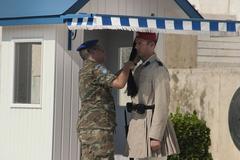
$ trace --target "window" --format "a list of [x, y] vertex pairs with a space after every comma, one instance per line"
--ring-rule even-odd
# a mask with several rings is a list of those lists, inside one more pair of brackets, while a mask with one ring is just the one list
[[40, 42], [16, 42], [15, 45], [15, 58], [14, 79], [14, 96], [13, 101], [14, 103], [35, 104], [40, 104], [41, 86], [41, 78], [42, 74], [41, 70], [42, 56], [42, 43]]

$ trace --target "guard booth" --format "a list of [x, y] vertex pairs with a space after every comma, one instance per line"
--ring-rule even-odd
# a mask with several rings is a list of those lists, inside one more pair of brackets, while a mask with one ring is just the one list
[[[203, 63], [201, 68], [196, 65], [196, 60], [193, 55], [194, 51], [194, 45], [198, 44], [193, 40], [198, 36], [203, 37], [207, 35], [215, 37], [238, 37], [234, 40], [239, 40], [239, 35], [240, 23], [235, 21], [219, 21], [215, 20], [168, 18], [160, 17], [119, 16], [115, 15], [97, 14], [87, 14], [81, 13], [77, 15], [69, 15], [62, 17], [71, 31], [76, 33], [76, 30], [90, 30], [90, 34], [96, 32], [95, 30], [107, 30], [125, 30], [122, 34], [127, 31], [154, 32], [159, 33], [160, 39], [160, 45], [165, 46], [160, 49], [160, 54], [158, 54], [170, 67], [179, 69], [170, 69], [171, 81], [171, 111], [174, 112], [179, 105], [183, 106], [182, 111], [190, 111], [197, 110], [200, 117], [206, 120], [211, 129], [212, 152], [216, 159], [221, 159], [221, 158], [215, 149], [220, 146], [216, 143], [221, 136], [226, 136], [230, 139], [222, 139], [221, 143], [224, 143], [232, 148], [239, 149], [239, 141], [237, 137], [239, 131], [236, 126], [240, 123], [237, 120], [239, 109], [239, 101], [237, 100], [240, 96], [239, 82], [235, 76], [239, 77], [239, 70], [238, 66], [240, 61], [240, 52], [237, 53], [234, 61], [238, 63], [233, 69], [218, 69], [219, 65], [215, 67], [206, 69]], [[124, 136], [124, 122], [122, 117], [124, 117], [124, 109], [126, 102], [132, 101], [126, 94], [126, 87], [118, 92], [117, 97], [118, 115], [117, 121], [119, 125], [117, 131], [118, 137], [122, 137], [120, 142], [117, 145], [123, 142]], [[119, 70], [125, 61], [126, 63], [131, 53], [131, 47], [117, 47], [114, 51], [118, 53], [118, 61], [113, 62], [108, 66], [112, 66], [117, 63]], [[169, 60], [170, 57], [183, 52], [184, 51], [187, 53], [181, 55], [182, 58], [188, 58], [193, 61], [187, 63], [175, 65], [170, 62], [177, 62]], [[164, 43], [174, 41], [175, 38], [179, 40], [179, 33], [182, 37], [181, 45], [187, 45], [191, 44], [193, 48], [189, 48], [177, 50], [179, 46], [178, 44], [170, 45]], [[216, 103], [221, 103], [222, 101], [224, 105], [219, 105], [224, 108], [215, 108]], [[238, 159], [232, 155], [223, 156], [226, 158], [230, 157], [236, 159]], [[182, 70], [182, 68], [195, 68], [196, 69]], [[218, 123], [218, 119], [213, 118], [214, 117], [222, 118]], [[239, 150], [235, 150], [235, 154], [239, 154]], [[129, 37], [133, 43], [133, 37]], [[157, 48], [157, 53], [159, 53], [159, 48]], [[221, 129], [218, 127], [223, 127], [224, 131]], [[231, 81], [231, 84], [230, 84], [226, 81]], [[167, 51], [171, 49], [171, 53]], [[166, 53], [170, 53], [170, 55], [166, 55]], [[228, 140], [231, 140], [230, 145]], [[221, 98], [226, 98], [222, 100]], [[197, 100], [198, 102], [193, 102]]]
[[[145, 31], [159, 33], [159, 39], [156, 50], [157, 54], [170, 70], [172, 91], [170, 110], [174, 113], [176, 106], [180, 105], [187, 110], [197, 109], [200, 117], [205, 119], [210, 127], [212, 144], [211, 149], [214, 158], [221, 160], [229, 159], [235, 159], [240, 156], [237, 146], [237, 142], [230, 134], [236, 135], [237, 132], [230, 132], [228, 125], [228, 112], [231, 100], [239, 85], [240, 72], [238, 67], [240, 59], [237, 51], [229, 54], [220, 52], [221, 57], [228, 56], [223, 60], [213, 52], [205, 52], [205, 48], [209, 48], [214, 44], [215, 48], [233, 48], [237, 50], [240, 43], [239, 30], [240, 23], [236, 21], [205, 20], [186, 0], [153, 0], [149, 1], [127, 0], [99, 0], [80, 0], [60, 1], [54, 0], [50, 2], [45, 0], [31, 5], [28, 9], [22, 1], [16, 3], [17, 8], [9, 10], [12, 6], [7, 2], [0, 6], [0, 24], [2, 28], [2, 39], [0, 57], [0, 124], [2, 129], [0, 136], [0, 159], [9, 160], [15, 159], [26, 160], [79, 160], [80, 151], [80, 145], [77, 140], [76, 125], [80, 105], [78, 85], [78, 72], [82, 65], [82, 61], [75, 50], [84, 40], [99, 39], [107, 53], [108, 60], [106, 65], [112, 72], [116, 72], [127, 59], [136, 31]], [[114, 90], [113, 93], [117, 108], [117, 124], [115, 139], [116, 159], [127, 159], [121, 156], [124, 150], [125, 141], [124, 106], [129, 99], [124, 95], [124, 90], [118, 91]], [[228, 65], [229, 69], [208, 69], [208, 63], [211, 59], [211, 64]], [[231, 119], [236, 122], [236, 116]]]

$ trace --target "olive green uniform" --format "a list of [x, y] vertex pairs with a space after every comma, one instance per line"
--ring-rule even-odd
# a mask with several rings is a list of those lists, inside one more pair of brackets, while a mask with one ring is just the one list
[[79, 72], [79, 90], [81, 101], [81, 108], [79, 113], [79, 117], [77, 126], [78, 136], [81, 143], [81, 160], [89, 160], [114, 159], [114, 151], [113, 138], [115, 126], [115, 109], [114, 102], [113, 98], [111, 94], [111, 82], [117, 77], [113, 74], [112, 74], [102, 65], [90, 60], [85, 60], [83, 67]]

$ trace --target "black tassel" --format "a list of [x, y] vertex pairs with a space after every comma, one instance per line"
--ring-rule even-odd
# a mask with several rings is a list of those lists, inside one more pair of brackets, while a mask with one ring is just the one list
[[[132, 71], [130, 71], [127, 84], [127, 95], [132, 97], [136, 96], [138, 91], [138, 87], [137, 87], [136, 83], [132, 74]], [[137, 51], [135, 47], [136, 46], [136, 42], [134, 41], [131, 53], [129, 59], [131, 61], [133, 61], [137, 55]]]

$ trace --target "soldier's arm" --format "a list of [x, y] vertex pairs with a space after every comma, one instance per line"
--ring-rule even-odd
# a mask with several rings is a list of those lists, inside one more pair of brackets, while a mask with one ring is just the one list
[[132, 62], [131, 61], [127, 62], [121, 70], [116, 74], [116, 78], [112, 81], [111, 85], [113, 88], [122, 89], [125, 85], [127, 82], [130, 70], [132, 70], [135, 66], [136, 65]]
[[126, 63], [119, 74], [120, 75], [115, 75], [110, 72], [106, 67], [100, 64], [96, 65], [94, 71], [93, 69], [93, 74], [96, 79], [95, 82], [96, 83], [106, 86], [115, 88], [119, 89], [123, 88], [127, 81], [130, 70], [134, 68], [134, 66], [135, 66], [133, 62], [129, 62], [127, 63]]

